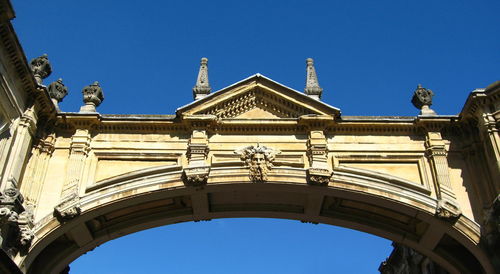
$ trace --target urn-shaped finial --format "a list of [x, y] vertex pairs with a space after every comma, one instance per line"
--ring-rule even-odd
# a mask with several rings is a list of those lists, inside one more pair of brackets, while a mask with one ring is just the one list
[[63, 84], [63, 80], [60, 78], [56, 81], [51, 83], [48, 87], [48, 92], [51, 99], [55, 106], [57, 111], [60, 111], [58, 104], [60, 101], [61, 103], [63, 99], [68, 93], [68, 88]]
[[96, 107], [99, 106], [104, 99], [102, 88], [100, 87], [99, 82], [95, 81], [94, 83], [83, 88], [82, 92], [83, 96], [83, 101], [85, 105], [81, 107], [80, 112], [96, 112]]
[[208, 59], [204, 57], [201, 59], [199, 71], [197, 79], [196, 84], [193, 89], [193, 96], [195, 100], [197, 100], [206, 96], [211, 92], [211, 88], [209, 83], [208, 72]]
[[30, 67], [33, 73], [38, 84], [40, 85], [42, 84], [42, 80], [46, 78], [51, 74], [52, 70], [51, 65], [48, 59], [48, 55], [47, 54], [43, 54], [42, 56], [32, 59], [30, 63]]
[[314, 62], [312, 58], [307, 58], [306, 61], [306, 68], [307, 72], [306, 79], [306, 85], [305, 92], [308, 96], [313, 98], [317, 100], [319, 100], [321, 97], [323, 89], [320, 87], [314, 65]]
[[435, 94], [429, 89], [423, 88], [421, 84], [418, 84], [417, 88], [416, 89], [412, 98], [412, 104], [418, 109], [420, 109], [420, 115], [436, 115], [435, 111], [429, 108], [432, 104], [432, 98]]

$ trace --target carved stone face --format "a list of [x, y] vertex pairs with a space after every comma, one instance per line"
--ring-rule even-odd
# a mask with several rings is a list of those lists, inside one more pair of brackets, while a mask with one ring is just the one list
[[270, 169], [271, 169], [272, 165], [266, 158], [265, 154], [263, 153], [256, 153], [252, 155], [250, 165], [250, 177], [252, 181], [258, 182], [262, 182], [267, 180], [267, 174]]
[[267, 180], [267, 174], [271, 169], [274, 165], [272, 163], [276, 154], [280, 153], [280, 150], [271, 149], [264, 146], [258, 146], [257, 147], [253, 146], [249, 146], [236, 151], [234, 152], [241, 155], [241, 158], [249, 168], [249, 176], [252, 181], [257, 182], [263, 182]]
[[257, 166], [261, 166], [266, 164], [266, 162], [264, 154], [260, 153], [257, 153], [253, 155], [252, 160], [252, 164]]

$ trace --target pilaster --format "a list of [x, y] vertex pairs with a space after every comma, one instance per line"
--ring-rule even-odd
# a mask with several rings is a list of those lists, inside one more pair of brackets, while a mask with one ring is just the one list
[[[494, 177], [499, 178], [500, 176], [500, 138], [498, 126], [497, 124], [500, 124], [500, 121], [496, 119], [494, 114], [490, 113], [486, 110], [486, 106], [484, 106], [483, 113], [479, 122], [481, 130], [481, 136], [486, 146], [485, 147], [488, 153], [487, 154], [491, 159], [491, 164], [492, 172]], [[497, 193], [500, 192], [500, 183], [495, 185]]]
[[55, 141], [56, 139], [55, 134], [49, 134], [46, 138], [39, 141], [35, 148], [26, 172], [27, 176], [23, 180], [21, 187], [21, 192], [25, 197], [27, 206], [32, 208], [33, 211], [35, 211], [41, 192], [42, 187], [45, 181], [45, 176], [47, 172], [48, 164], [54, 150]]
[[18, 122], [10, 144], [10, 150], [6, 157], [5, 168], [3, 174], [2, 182], [0, 185], [0, 191], [4, 190], [8, 187], [6, 182], [8, 180], [17, 182], [20, 181], [20, 177], [30, 149], [33, 137], [36, 131], [36, 124], [37, 118], [33, 106], [26, 110], [22, 116], [18, 120]]
[[60, 221], [67, 221], [77, 216], [81, 213], [79, 191], [81, 181], [84, 168], [85, 160], [88, 155], [90, 148], [91, 137], [88, 129], [77, 129], [74, 135], [73, 135], [70, 147], [70, 153], [66, 177], [61, 194], [61, 199], [59, 205], [55, 207], [54, 213], [58, 217]]
[[452, 188], [449, 172], [449, 168], [447, 158], [447, 153], [444, 141], [439, 131], [428, 131], [426, 134], [426, 140], [425, 145], [427, 156], [429, 160], [436, 189], [436, 193], [438, 200], [436, 211], [436, 215], [441, 218], [452, 221], [455, 221], [462, 214]]

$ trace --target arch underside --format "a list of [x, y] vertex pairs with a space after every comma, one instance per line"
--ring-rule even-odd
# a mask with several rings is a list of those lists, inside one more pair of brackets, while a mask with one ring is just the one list
[[492, 272], [487, 259], [479, 247], [479, 229], [477, 225], [463, 216], [454, 224], [435, 217], [436, 200], [430, 197], [424, 190], [409, 186], [404, 181], [374, 173], [339, 168], [332, 177], [328, 186], [313, 186], [306, 183], [306, 170], [302, 168], [279, 167], [273, 168], [266, 182], [250, 182], [248, 168], [238, 167], [224, 167], [212, 168], [207, 184], [202, 186], [185, 186], [182, 180], [182, 166], [167, 166], [130, 173], [89, 187], [86, 194], [81, 200], [82, 215], [62, 224], [56, 218], [48, 216], [40, 221], [35, 229], [36, 238], [21, 267], [29, 273], [56, 273], [84, 253], [109, 240], [149, 228], [181, 222], [209, 220], [219, 218], [252, 217], [291, 219], [307, 222], [329, 224], [367, 232], [408, 246], [425, 255], [452, 273], [473, 273]]

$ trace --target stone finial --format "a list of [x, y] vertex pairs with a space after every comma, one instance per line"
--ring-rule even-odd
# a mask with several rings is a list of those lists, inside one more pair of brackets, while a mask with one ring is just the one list
[[60, 78], [56, 81], [51, 83], [48, 87], [48, 92], [51, 99], [55, 106], [57, 111], [60, 111], [58, 104], [58, 102], [62, 102], [63, 98], [68, 94], [68, 89], [63, 83], [63, 82], [62, 78]]
[[421, 110], [419, 115], [436, 115], [436, 112], [429, 107], [432, 105], [432, 98], [434, 94], [431, 89], [427, 89], [422, 87], [419, 83], [416, 89], [412, 98], [412, 103], [416, 108]]
[[206, 96], [211, 92], [211, 88], [209, 83], [208, 72], [208, 59], [204, 57], [201, 59], [199, 71], [196, 84], [193, 89], [193, 96], [195, 100], [197, 100]]
[[97, 81], [94, 82], [94, 83], [83, 88], [82, 92], [83, 94], [83, 101], [85, 105], [81, 107], [80, 112], [96, 112], [96, 107], [99, 106], [104, 99], [103, 93], [102, 89]]
[[314, 66], [314, 62], [312, 58], [307, 58], [306, 61], [307, 66], [306, 85], [305, 92], [308, 96], [313, 98], [317, 100], [319, 100], [321, 97], [323, 89], [319, 86], [319, 84], [316, 72]]
[[30, 67], [33, 73], [38, 84], [40, 85], [42, 84], [42, 80], [46, 78], [51, 74], [52, 70], [47, 54], [43, 54], [42, 56], [32, 59], [30, 63]]

